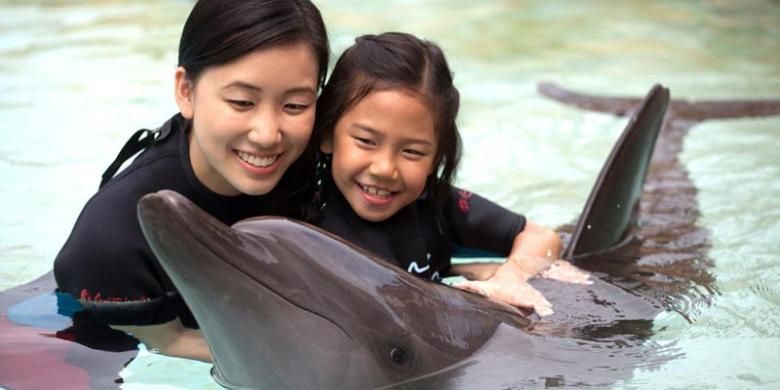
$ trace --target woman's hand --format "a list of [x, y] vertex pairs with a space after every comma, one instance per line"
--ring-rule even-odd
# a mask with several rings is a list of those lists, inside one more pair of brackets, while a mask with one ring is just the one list
[[205, 338], [200, 330], [187, 328], [177, 318], [164, 324], [139, 326], [129, 325], [111, 325], [111, 327], [129, 334], [145, 344], [148, 350], [165, 355], [207, 362], [212, 362], [212, 357], [211, 352]]

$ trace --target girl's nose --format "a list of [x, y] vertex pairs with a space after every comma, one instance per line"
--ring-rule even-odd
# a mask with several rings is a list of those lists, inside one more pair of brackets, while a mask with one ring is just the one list
[[394, 160], [392, 156], [384, 155], [379, 154], [373, 160], [369, 168], [369, 174], [375, 177], [387, 180], [394, 180], [398, 178], [398, 171]]
[[259, 110], [252, 123], [251, 130], [248, 135], [249, 141], [263, 148], [271, 148], [278, 144], [281, 140], [282, 135], [282, 131], [280, 127], [279, 111], [268, 108], [270, 109]]

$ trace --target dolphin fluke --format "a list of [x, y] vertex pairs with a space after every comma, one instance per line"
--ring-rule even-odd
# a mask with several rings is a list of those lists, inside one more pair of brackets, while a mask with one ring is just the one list
[[[699, 100], [674, 99], [670, 103], [669, 112], [677, 119], [695, 122], [699, 122], [710, 119], [724, 119], [780, 115], [780, 99], [774, 98], [767, 99], [755, 99]], [[643, 99], [632, 97], [597, 95], [576, 92], [562, 87], [552, 82], [540, 82], [537, 87], [539, 93], [551, 99], [586, 110], [613, 114], [623, 116], [633, 113], [640, 107]]]

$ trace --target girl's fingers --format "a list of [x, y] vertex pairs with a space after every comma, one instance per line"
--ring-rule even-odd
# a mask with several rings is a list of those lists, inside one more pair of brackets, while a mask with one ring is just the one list
[[553, 314], [552, 306], [544, 297], [544, 296], [531, 286], [526, 284], [515, 284], [511, 290], [501, 286], [497, 287], [489, 282], [479, 281], [465, 281], [452, 285], [454, 287], [481, 295], [493, 300], [516, 307], [524, 309], [531, 309], [537, 312], [538, 316], [544, 316]]
[[453, 287], [466, 291], [478, 294], [484, 296], [489, 297], [488, 291], [484, 288], [483, 282], [479, 281], [464, 281], [462, 282], [453, 284]]
[[541, 277], [570, 283], [591, 285], [593, 283], [590, 279], [590, 273], [587, 272], [580, 269], [568, 262], [563, 260], [556, 260], [549, 268], [541, 273]]

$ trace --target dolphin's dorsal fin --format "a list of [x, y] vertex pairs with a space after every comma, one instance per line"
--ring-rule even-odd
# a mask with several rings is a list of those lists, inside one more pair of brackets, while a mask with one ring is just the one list
[[632, 116], [627, 126], [613, 148], [598, 177], [562, 257], [563, 259], [575, 260], [580, 257], [605, 251], [615, 247], [627, 239], [632, 226], [635, 222], [638, 203], [656, 140], [661, 128], [670, 98], [668, 89], [656, 84], [650, 90], [638, 109]]

